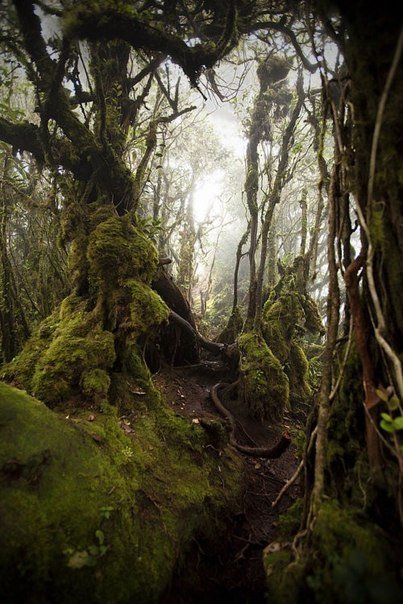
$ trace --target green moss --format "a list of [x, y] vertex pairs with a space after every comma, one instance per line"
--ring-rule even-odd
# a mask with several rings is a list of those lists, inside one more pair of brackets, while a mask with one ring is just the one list
[[[117, 371], [124, 381], [128, 375], [151, 394], [152, 388], [149, 373], [138, 349], [168, 316], [169, 310], [159, 296], [147, 285], [157, 267], [157, 253], [154, 245], [131, 224], [129, 218], [108, 217], [112, 211], [110, 207], [102, 205], [92, 209], [92, 228], [86, 253], [84, 267], [81, 273], [89, 272], [92, 288], [91, 294], [74, 294], [65, 299], [51, 317], [43, 322], [35, 334], [28, 342], [19, 356], [4, 372], [4, 378], [10, 379], [53, 407], [74, 397], [76, 403], [82, 405], [103, 400], [108, 392], [113, 368]], [[73, 231], [81, 228], [73, 221], [74, 213], [69, 217], [74, 224]], [[81, 247], [79, 263], [83, 262], [83, 253]], [[82, 243], [81, 233], [77, 244]]]
[[156, 269], [158, 259], [156, 250], [152, 242], [130, 223], [128, 218], [111, 217], [97, 225], [90, 235], [87, 253], [90, 278], [95, 286], [100, 286], [107, 290], [126, 279], [134, 278], [146, 282], [150, 281]]
[[[51, 407], [79, 393], [82, 384], [95, 369], [104, 372], [111, 369], [116, 358], [113, 334], [100, 328], [96, 314], [86, 311], [87, 302], [73, 295], [66, 299], [54, 313], [40, 325], [33, 337], [29, 340], [20, 354], [5, 369], [3, 377], [23, 386], [32, 394], [39, 397]], [[86, 395], [90, 395], [90, 390], [85, 390]]]
[[299, 297], [297, 293], [287, 292], [287, 294], [280, 296], [274, 303], [266, 302], [263, 311], [262, 332], [265, 340], [275, 356], [284, 364], [288, 359], [290, 352], [291, 342], [295, 332], [296, 326], [301, 322], [303, 314], [299, 301]]
[[[60, 324], [51, 343], [38, 360], [32, 380], [32, 393], [40, 398], [50, 406], [58, 403], [77, 392], [84, 374], [88, 376], [89, 372], [99, 369], [103, 371], [111, 368], [115, 359], [114, 338], [113, 334], [102, 330], [98, 327], [92, 328], [87, 316], [79, 311], [71, 316], [70, 320], [66, 320]], [[59, 384], [63, 384], [61, 390]]]
[[324, 333], [324, 328], [319, 312], [318, 307], [315, 301], [311, 297], [304, 295], [300, 296], [301, 304], [303, 309], [305, 321], [304, 326], [307, 331], [312, 334]]
[[81, 376], [81, 388], [83, 393], [91, 397], [98, 396], [102, 398], [106, 398], [110, 386], [111, 380], [107, 372], [104, 370], [97, 368], [88, 371], [84, 371]]
[[303, 499], [299, 498], [289, 507], [285, 513], [279, 516], [278, 525], [278, 532], [282, 539], [289, 540], [291, 536], [295, 535], [300, 527], [301, 519], [303, 508]]
[[291, 558], [287, 545], [279, 551], [285, 555], [279, 556], [267, 555], [265, 561], [268, 576], [269, 598], [274, 604], [292, 601], [307, 601], [336, 604], [343, 602], [347, 604], [385, 604], [399, 601], [399, 587], [392, 569], [394, 565], [390, 547], [376, 526], [365, 523], [356, 510], [349, 508], [342, 509], [333, 499], [323, 503], [319, 511], [308, 548], [304, 551], [300, 560], [289, 565]]
[[168, 319], [169, 313], [169, 309], [158, 294], [142, 282], [131, 279], [125, 282], [125, 286], [130, 292], [130, 326], [128, 326], [132, 336], [136, 338], [142, 334], [151, 334], [162, 323]]
[[277, 421], [282, 417], [283, 411], [289, 402], [289, 388], [288, 379], [282, 368], [281, 364], [267, 345], [262, 336], [255, 332], [242, 334], [238, 339], [238, 344], [241, 356], [240, 366], [242, 379], [241, 386], [243, 393], [243, 397], [250, 410], [252, 415], [259, 419], [266, 418]]
[[22, 352], [9, 363], [2, 368], [1, 379], [9, 381], [15, 381], [28, 390], [31, 390], [32, 382], [32, 377], [34, 373], [36, 364], [38, 360], [49, 345], [53, 333], [59, 323], [59, 312], [55, 311], [39, 325], [24, 346]]
[[111, 603], [133, 601], [141, 603], [156, 602], [169, 581], [174, 567], [183, 551], [196, 532], [217, 533], [219, 512], [233, 503], [240, 489], [239, 462], [225, 454], [220, 457], [220, 473], [215, 456], [209, 455], [205, 431], [161, 407], [158, 413], [141, 414], [132, 422], [133, 431], [129, 437], [120, 429], [114, 409], [105, 405], [92, 422], [87, 421], [87, 413], [68, 418], [65, 414], [57, 414], [38, 401], [15, 389], [0, 383], [0, 510], [2, 521], [0, 540], [0, 594], [7, 602], [28, 601], [64, 602], [79, 601]]
[[309, 364], [304, 351], [301, 346], [294, 341], [291, 345], [290, 352], [286, 368], [286, 372], [289, 378], [290, 392], [290, 399], [294, 402], [299, 403], [308, 402], [312, 394], [312, 393], [309, 383]]

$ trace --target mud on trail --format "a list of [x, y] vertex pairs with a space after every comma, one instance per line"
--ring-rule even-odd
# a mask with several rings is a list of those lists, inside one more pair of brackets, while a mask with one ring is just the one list
[[[278, 517], [295, 501], [299, 494], [299, 482], [290, 487], [274, 510], [272, 504], [284, 484], [294, 473], [299, 463], [295, 445], [291, 445], [278, 459], [253, 458], [238, 453], [244, 461], [245, 471], [245, 491], [236, 517], [229, 519], [227, 535], [217, 544], [205, 543], [194, 540], [194, 546], [188, 555], [186, 567], [174, 577], [169, 594], [165, 595], [162, 601], [167, 604], [195, 604], [207, 602], [211, 604], [227, 602], [233, 604], [260, 604], [265, 602], [266, 580], [263, 565], [263, 550], [271, 543], [276, 542]], [[209, 363], [187, 368], [165, 368], [154, 376], [154, 381], [176, 413], [196, 423], [205, 418], [219, 416], [210, 396], [210, 389], [216, 382], [226, 381], [226, 370], [218, 363]], [[242, 444], [250, 446], [271, 446], [277, 442], [281, 434], [281, 428], [302, 427], [300, 421], [287, 415], [283, 426], [275, 429], [264, 423], [259, 423], [245, 416], [236, 401], [225, 401], [237, 421], [237, 440]]]

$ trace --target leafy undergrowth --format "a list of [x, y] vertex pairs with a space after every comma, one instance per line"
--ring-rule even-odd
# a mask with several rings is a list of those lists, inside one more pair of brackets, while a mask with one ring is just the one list
[[8, 602], [152, 602], [157, 601], [170, 580], [173, 569], [195, 534], [218, 537], [224, 509], [227, 514], [242, 491], [239, 460], [226, 453], [219, 456], [208, 444], [208, 437], [200, 427], [176, 416], [162, 404], [152, 413], [139, 414], [120, 426], [115, 409], [107, 405], [94, 415], [84, 411], [76, 415], [56, 413], [22, 391], [0, 383], [0, 511], [2, 527], [0, 539], [0, 589], [2, 600]]

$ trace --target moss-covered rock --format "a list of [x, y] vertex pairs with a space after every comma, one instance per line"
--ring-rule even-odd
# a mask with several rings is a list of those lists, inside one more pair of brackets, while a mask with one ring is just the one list
[[330, 500], [322, 504], [314, 526], [308, 548], [302, 551], [298, 560], [294, 560], [288, 543], [278, 543], [275, 547], [267, 548], [264, 561], [268, 579], [268, 593], [269, 601], [274, 604], [285, 604], [291, 602], [313, 602], [319, 604], [339, 604], [343, 601], [347, 604], [391, 604], [400, 600], [402, 595], [396, 576], [393, 570], [396, 566], [391, 547], [377, 527], [364, 521], [357, 509], [341, 509], [336, 501]]
[[208, 441], [202, 429], [174, 415], [160, 403], [158, 413], [141, 414], [134, 418], [128, 435], [121, 430], [114, 409], [107, 405], [94, 416], [57, 414], [42, 403], [11, 387], [0, 382], [0, 598], [6, 602], [45, 602], [49, 603], [92, 602], [114, 603], [125, 602], [156, 602], [169, 581], [175, 564], [196, 532], [210, 536], [219, 529], [218, 513], [233, 502], [240, 489], [239, 462], [225, 453], [219, 459], [221, 472], [217, 472], [217, 459], [209, 453]]
[[282, 417], [283, 411], [289, 402], [289, 382], [280, 362], [274, 355], [261, 335], [256, 332], [250, 332], [241, 335], [238, 339], [238, 344], [241, 357], [240, 363], [241, 377], [241, 388], [244, 400], [253, 416], [260, 420], [265, 419], [277, 421]]

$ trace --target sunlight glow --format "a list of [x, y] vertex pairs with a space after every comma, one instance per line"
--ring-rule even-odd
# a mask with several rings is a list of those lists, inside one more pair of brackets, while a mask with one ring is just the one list
[[224, 191], [224, 170], [220, 169], [216, 169], [211, 173], [204, 177], [199, 183], [194, 192], [193, 200], [194, 204], [194, 217], [196, 222], [201, 223], [207, 218], [210, 211], [213, 215], [217, 215], [218, 206], [220, 197]]

